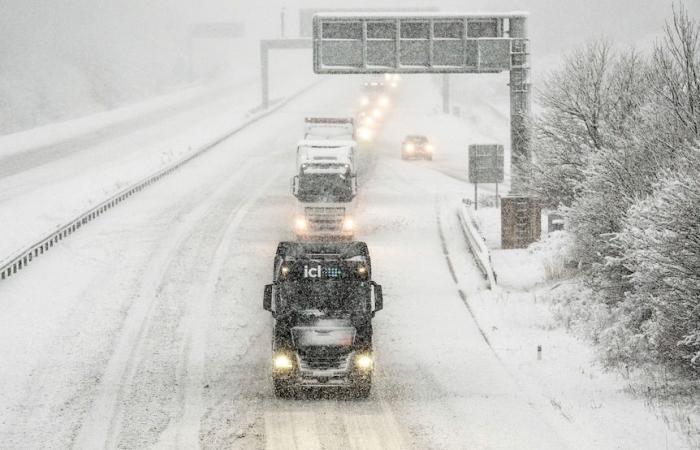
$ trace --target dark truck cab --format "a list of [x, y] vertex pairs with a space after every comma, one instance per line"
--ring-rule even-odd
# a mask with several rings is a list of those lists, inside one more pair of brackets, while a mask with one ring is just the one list
[[372, 318], [383, 306], [381, 286], [371, 280], [371, 266], [367, 245], [363, 242], [333, 243], [315, 243], [283, 242], [278, 245], [274, 266], [273, 283], [265, 287], [263, 307], [272, 313], [274, 320], [272, 351], [272, 377], [276, 395], [287, 396], [298, 388], [349, 388], [354, 396], [365, 399], [370, 393], [374, 362], [372, 343]]

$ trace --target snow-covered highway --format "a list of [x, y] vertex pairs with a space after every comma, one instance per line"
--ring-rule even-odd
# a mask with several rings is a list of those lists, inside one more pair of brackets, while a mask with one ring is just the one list
[[[374, 278], [384, 286], [385, 308], [374, 320], [378, 372], [370, 399], [360, 401], [329, 395], [289, 400], [275, 398], [269, 377], [271, 318], [262, 308], [263, 285], [271, 281], [273, 256], [278, 241], [292, 239], [293, 200], [289, 184], [295, 168], [293, 149], [305, 116], [352, 116], [361, 79], [351, 77], [325, 82], [148, 189], [63, 242], [20, 275], [2, 282], [0, 291], [0, 448], [243, 448], [296, 449], [363, 448], [470, 449], [659, 448], [666, 442], [658, 421], [619, 425], [632, 435], [625, 444], [597, 437], [597, 430], [570, 422], [525, 386], [494, 350], [469, 309], [469, 298], [484, 288], [484, 283], [469, 254], [455, 213], [455, 202], [470, 192], [466, 184], [424, 163], [400, 161], [397, 136], [415, 131], [405, 127], [416, 117], [415, 93], [422, 92], [422, 103], [433, 104], [436, 98], [428, 78], [408, 80], [383, 136], [360, 156], [358, 238], [367, 242], [373, 257]], [[441, 143], [446, 153], [451, 138], [444, 135]]]

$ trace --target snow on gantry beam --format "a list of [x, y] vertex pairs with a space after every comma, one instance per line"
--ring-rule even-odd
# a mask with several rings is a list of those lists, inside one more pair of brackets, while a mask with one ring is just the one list
[[319, 13], [313, 16], [313, 31], [314, 71], [320, 74], [365, 73], [494, 73], [511, 69], [512, 40], [524, 40], [526, 12], [495, 13], [443, 13], [394, 12], [390, 13]]

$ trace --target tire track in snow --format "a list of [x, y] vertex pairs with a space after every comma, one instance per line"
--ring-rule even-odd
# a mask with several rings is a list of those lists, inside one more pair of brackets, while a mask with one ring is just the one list
[[255, 161], [249, 160], [241, 165], [236, 172], [211, 195], [206, 202], [184, 216], [177, 227], [164, 242], [148, 265], [151, 270], [144, 274], [139, 293], [130, 306], [112, 355], [100, 380], [101, 385], [77, 437], [74, 446], [78, 448], [115, 448], [123, 419], [121, 406], [138, 368], [146, 335], [150, 327], [155, 308], [166, 273], [178, 254], [178, 250], [186, 240], [193, 228], [205, 218], [210, 210], [215, 207], [218, 201], [237, 181], [236, 174], [245, 173]]
[[202, 396], [202, 391], [204, 384], [204, 370], [205, 362], [207, 321], [219, 281], [219, 277], [230, 249], [230, 245], [242, 221], [259, 199], [279, 177], [283, 167], [280, 167], [242, 204], [229, 216], [228, 225], [217, 246], [213, 259], [213, 264], [209, 267], [207, 280], [201, 293], [201, 301], [193, 301], [193, 310], [189, 313], [185, 328], [187, 337], [187, 355], [186, 376], [181, 419], [177, 427], [177, 447], [191, 449], [200, 448], [200, 441], [199, 437], [201, 420], [206, 410]]

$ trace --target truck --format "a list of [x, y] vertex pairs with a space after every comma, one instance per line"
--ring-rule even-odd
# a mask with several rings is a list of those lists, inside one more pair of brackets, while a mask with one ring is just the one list
[[294, 195], [297, 199], [297, 215], [295, 219], [294, 230], [297, 239], [352, 239], [355, 231], [355, 224], [353, 219], [354, 203], [354, 198], [357, 192], [356, 177], [347, 164], [326, 160], [302, 164], [299, 170], [299, 175], [294, 176], [292, 190]]
[[273, 317], [271, 375], [275, 394], [280, 397], [287, 397], [304, 388], [330, 388], [346, 390], [358, 398], [366, 398], [370, 394], [375, 363], [372, 341], [373, 333], [372, 319], [383, 307], [382, 286], [373, 281], [370, 257], [366, 242], [355, 241], [343, 243], [322, 243], [280, 242], [275, 255], [273, 270], [273, 283], [265, 286], [263, 306]]
[[350, 165], [352, 173], [355, 174], [355, 161], [356, 147], [354, 118], [306, 117], [304, 124], [304, 137], [297, 145], [297, 165], [298, 169], [302, 164], [322, 159], [336, 160]]
[[305, 117], [304, 139], [297, 144], [297, 172], [292, 181], [292, 192], [298, 201], [294, 229], [297, 239], [353, 239], [355, 227], [353, 218], [354, 198], [357, 192], [354, 129], [354, 120], [350, 118], [329, 118]]

